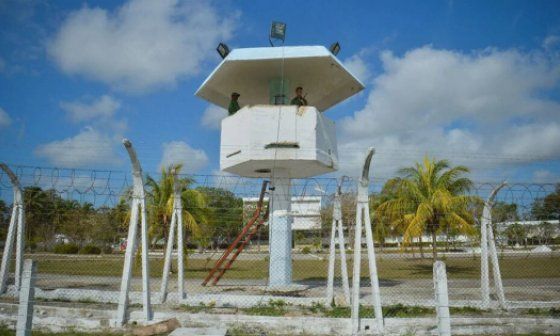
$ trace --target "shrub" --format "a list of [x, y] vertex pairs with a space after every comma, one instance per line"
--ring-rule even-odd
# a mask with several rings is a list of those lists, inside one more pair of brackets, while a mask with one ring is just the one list
[[79, 254], [92, 254], [97, 255], [101, 254], [101, 249], [98, 247], [94, 245], [87, 245], [85, 246], [79, 250]]
[[79, 246], [75, 244], [71, 243], [61, 243], [63, 244], [58, 244], [53, 247], [53, 251], [54, 253], [63, 254], [77, 254], [79, 250]]
[[113, 252], [113, 248], [109, 245], [105, 245], [102, 249], [103, 254], [112, 254]]

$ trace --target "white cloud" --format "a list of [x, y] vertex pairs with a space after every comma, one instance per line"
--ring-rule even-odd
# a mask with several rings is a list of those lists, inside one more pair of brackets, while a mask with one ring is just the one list
[[99, 98], [87, 101], [60, 102], [60, 107], [65, 111], [66, 111], [70, 119], [74, 122], [81, 122], [99, 118], [103, 119], [107, 119], [113, 116], [116, 110], [120, 109], [120, 102], [108, 95], [104, 95]]
[[546, 50], [550, 50], [552, 49], [559, 44], [560, 44], [560, 36], [554, 35], [549, 35], [543, 40], [542, 47]]
[[163, 149], [163, 155], [160, 163], [160, 167], [167, 167], [172, 164], [182, 164], [183, 166], [182, 173], [195, 173], [199, 171], [208, 164], [209, 160], [204, 150], [193, 148], [183, 141], [171, 141], [162, 145]]
[[204, 110], [203, 115], [201, 119], [201, 124], [205, 127], [211, 129], [219, 130], [221, 126], [221, 121], [229, 114], [226, 110], [220, 107], [214, 105], [210, 105]]
[[121, 161], [114, 150], [119, 143], [116, 139], [109, 136], [90, 127], [86, 127], [80, 133], [73, 137], [40, 145], [35, 149], [35, 154], [46, 159], [52, 164], [59, 167], [76, 168], [74, 167], [111, 166], [119, 165]]
[[70, 13], [48, 46], [48, 52], [64, 72], [71, 74], [77, 74], [109, 84], [114, 87], [127, 91], [140, 92], [175, 83], [181, 78], [197, 74], [204, 60], [213, 53], [218, 41], [229, 39], [239, 14], [234, 13], [220, 14], [207, 2], [168, 0], [155, 1], [149, 0], [132, 0], [112, 12], [98, 7], [92, 8], [85, 6], [81, 9]]
[[354, 55], [348, 58], [343, 61], [344, 66], [355, 76], [363, 83], [366, 83], [369, 79], [371, 75], [370, 71], [366, 63], [363, 58], [364, 51]]
[[0, 128], [11, 126], [12, 120], [6, 111], [0, 107]]
[[400, 57], [388, 52], [380, 53], [384, 72], [373, 79], [373, 85], [366, 104], [363, 109], [344, 119], [339, 124], [340, 131], [339, 149], [342, 173], [358, 175], [363, 153], [368, 146], [374, 146], [377, 150], [373, 167], [383, 177], [391, 176], [399, 167], [408, 166], [426, 154], [449, 159], [455, 164], [464, 164], [474, 169], [476, 174], [495, 172], [505, 173], [503, 168], [531, 162], [560, 158], [560, 121], [558, 117], [560, 102], [548, 94], [560, 83], [560, 62], [537, 51], [524, 53], [516, 50], [502, 51], [491, 49], [469, 54], [445, 50], [439, 50], [428, 46], [409, 51]]

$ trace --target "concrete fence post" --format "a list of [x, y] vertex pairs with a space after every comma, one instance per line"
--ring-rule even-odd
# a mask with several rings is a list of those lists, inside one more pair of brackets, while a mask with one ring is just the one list
[[490, 210], [486, 204], [483, 210], [482, 219], [480, 225], [480, 231], [481, 239], [480, 243], [481, 273], [481, 307], [484, 309], [488, 308], [490, 303], [490, 296], [488, 264], [488, 254], [487, 229], [488, 225], [487, 223], [489, 214], [488, 213]]
[[441, 261], [436, 261], [433, 266], [433, 274], [435, 294], [436, 310], [437, 317], [438, 335], [441, 336], [451, 336], [451, 328], [449, 306], [447, 277], [445, 263]]
[[[335, 217], [335, 210], [333, 210], [333, 218], [332, 222], [330, 242], [329, 249], [328, 274], [327, 281], [326, 301], [327, 305], [331, 305], [333, 300], [334, 294], [334, 273], [335, 269], [336, 249], [335, 243], [336, 241], [336, 226], [338, 225], [337, 220]], [[333, 208], [336, 208], [336, 204], [335, 204], [334, 204]], [[335, 197], [335, 202], [336, 203], [336, 196]]]
[[346, 259], [345, 242], [344, 238], [341, 206], [341, 186], [339, 182], [335, 195], [333, 207], [333, 216], [331, 232], [330, 248], [328, 270], [327, 295], [327, 304], [330, 305], [334, 297], [334, 277], [336, 254], [336, 244], [338, 244], [341, 260], [341, 272], [343, 292], [347, 304], [350, 304], [350, 292]]
[[177, 286], [178, 288], [178, 300], [182, 300], [184, 297], [184, 275], [183, 264], [184, 252], [183, 243], [182, 212], [181, 189], [177, 179], [176, 171], [173, 171], [174, 191], [174, 198], [170, 229], [167, 243], [161, 287], [160, 294], [162, 304], [166, 301], [168, 286], [169, 273], [172, 260], [172, 254], [175, 237], [175, 229], [177, 226], [177, 248], [178, 280]]
[[7, 235], [0, 270], [0, 294], [5, 293], [7, 286], [7, 280], [9, 276], [9, 268], [15, 241], [16, 249], [16, 254], [14, 282], [16, 292], [20, 290], [25, 244], [25, 220], [23, 194], [18, 178], [6, 164], [0, 162], [0, 169], [6, 173], [10, 179], [13, 190], [13, 206]]
[[149, 282], [148, 240], [147, 227], [147, 217], [144, 186], [141, 166], [131, 142], [124, 138], [123, 143], [129, 155], [132, 164], [133, 182], [133, 194], [127, 244], [125, 253], [125, 257], [121, 282], [121, 286], [117, 311], [117, 323], [123, 326], [127, 321], [127, 310], [129, 301], [128, 297], [132, 278], [132, 270], [134, 255], [137, 247], [138, 225], [138, 219], [140, 219], [142, 258], [142, 296], [144, 317], [148, 321], [152, 319], [152, 313]]
[[23, 267], [21, 287], [19, 294], [19, 303], [16, 327], [16, 336], [31, 336], [33, 314], [34, 296], [34, 291], [36, 272], [36, 262], [30, 259], [26, 259]]
[[379, 284], [373, 240], [373, 236], [369, 211], [369, 173], [371, 162], [374, 152], [374, 148], [369, 148], [365, 158], [361, 177], [358, 183], [358, 191], [356, 211], [356, 219], [354, 249], [352, 298], [351, 317], [352, 335], [357, 335], [360, 331], [359, 304], [360, 281], [361, 259], [362, 227], [364, 225], [368, 257], [369, 274], [371, 286], [372, 304], [374, 309], [376, 324], [379, 333], [383, 333], [384, 325], [381, 303]]
[[507, 183], [504, 180], [500, 185], [493, 189], [484, 205], [481, 221], [481, 289], [482, 302], [481, 303], [482, 308], [488, 308], [490, 304], [489, 268], [489, 258], [492, 266], [494, 282], [494, 286], [498, 299], [500, 307], [506, 310], [506, 305], [497, 252], [492, 226], [492, 208], [494, 204], [494, 200], [497, 194]]

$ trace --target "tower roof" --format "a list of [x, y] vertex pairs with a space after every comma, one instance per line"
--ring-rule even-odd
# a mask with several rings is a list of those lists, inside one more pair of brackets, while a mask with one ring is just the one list
[[315, 106], [319, 111], [323, 111], [352, 96], [362, 90], [365, 86], [328, 50], [322, 46], [293, 46], [291, 47], [274, 47], [234, 49], [216, 68], [206, 79], [197, 91], [196, 95], [216, 105], [227, 108], [229, 104], [231, 92], [239, 92], [242, 96], [238, 99], [242, 105], [266, 104], [269, 100], [269, 81], [284, 77], [289, 84], [288, 91], [292, 95], [295, 88], [300, 86], [304, 88], [308, 105]]

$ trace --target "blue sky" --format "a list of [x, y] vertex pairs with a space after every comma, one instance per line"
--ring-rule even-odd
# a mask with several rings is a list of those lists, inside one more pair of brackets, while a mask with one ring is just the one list
[[426, 154], [471, 167], [474, 179], [552, 182], [560, 180], [560, 4], [556, 1], [243, 1], [188, 2], [176, 1], [0, 1], [0, 160], [15, 165], [128, 170], [125, 152], [119, 142], [123, 136], [133, 140], [146, 171], [155, 172], [162, 163], [184, 161], [188, 173], [215, 174], [219, 172], [219, 119], [224, 112], [195, 97], [194, 92], [220, 60], [214, 49], [220, 40], [233, 47], [267, 46], [267, 32], [272, 20], [287, 22], [287, 45], [328, 45], [337, 40], [343, 46], [339, 57], [367, 86], [363, 92], [327, 112], [327, 116], [336, 121], [342, 173], [353, 175], [366, 147], [373, 146], [379, 151], [375, 161], [378, 176], [388, 177]]

